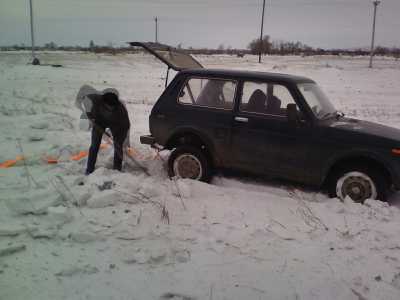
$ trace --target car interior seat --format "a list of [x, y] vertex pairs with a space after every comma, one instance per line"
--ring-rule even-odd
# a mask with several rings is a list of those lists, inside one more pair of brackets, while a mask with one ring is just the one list
[[265, 112], [265, 105], [266, 97], [265, 93], [261, 90], [260, 89], [256, 89], [252, 94], [249, 99], [246, 110], [253, 112], [261, 112], [259, 113]]
[[209, 80], [201, 91], [201, 92], [196, 101], [197, 104], [206, 106], [219, 107], [223, 104], [220, 99], [221, 99], [221, 95], [223, 91], [222, 89], [223, 87], [223, 82], [221, 83], [220, 81], [216, 80]]
[[272, 84], [268, 84], [267, 91], [267, 95], [266, 112], [270, 114], [276, 114], [280, 115], [281, 113], [281, 100], [277, 97], [274, 94], [274, 85]]
[[267, 102], [266, 109], [267, 113], [280, 114], [281, 110], [280, 112], [281, 104], [281, 100], [277, 97], [272, 95], [272, 96], [269, 97]]

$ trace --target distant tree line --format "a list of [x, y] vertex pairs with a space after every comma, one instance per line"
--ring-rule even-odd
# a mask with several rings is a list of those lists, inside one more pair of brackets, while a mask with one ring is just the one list
[[[229, 46], [225, 47], [224, 44], [220, 44], [216, 49], [206, 48], [195, 48], [191, 47], [184, 49], [181, 43], [177, 45], [176, 49], [191, 54], [204, 54], [206, 55], [221, 54], [235, 55], [241, 57], [247, 54], [260, 54], [260, 50], [263, 55], [299, 55], [303, 56], [318, 55], [340, 55], [359, 56], [370, 55], [369, 49], [330, 49], [314, 48], [298, 41], [294, 42], [280, 40], [272, 41], [269, 35], [265, 35], [260, 43], [260, 38], [253, 39], [248, 45], [247, 49], [239, 49]], [[85, 51], [97, 53], [106, 53], [114, 55], [120, 53], [133, 53], [142, 51], [142, 49], [128, 46], [124, 47], [114, 47], [110, 41], [107, 45], [96, 45], [92, 39], [87, 46], [59, 46], [52, 41], [43, 45], [34, 48], [39, 51]], [[400, 47], [387, 47], [377, 46], [375, 49], [375, 55], [390, 56], [400, 58]], [[30, 46], [23, 44], [18, 45], [6, 46], [0, 47], [0, 51], [23, 50], [31, 50]]]
[[[59, 46], [53, 42], [46, 43], [42, 46], [35, 46], [35, 50], [40, 51], [85, 51], [97, 53], [105, 53], [116, 54], [122, 52], [136, 52], [138, 51], [129, 46], [123, 47], [114, 47], [111, 42], [106, 45], [96, 45], [92, 39], [87, 47], [79, 45], [73, 46]], [[12, 51], [27, 50], [31, 50], [31, 45], [27, 45], [23, 44], [8, 46], [0, 46], [0, 51]]]
[[[314, 48], [298, 41], [296, 42], [291, 42], [279, 40], [280, 41], [271, 41], [269, 36], [265, 35], [262, 39], [262, 41], [258, 38], [252, 40], [248, 45], [248, 49], [251, 54], [259, 54], [260, 52], [265, 55], [267, 54], [272, 55], [301, 55], [305, 56], [310, 55], [343, 55], [358, 56], [369, 55], [370, 53], [369, 48], [368, 50], [359, 48], [357, 49], [330, 49]], [[400, 57], [400, 48], [396, 47], [385, 47], [377, 46], [374, 51], [375, 55], [389, 56]]]

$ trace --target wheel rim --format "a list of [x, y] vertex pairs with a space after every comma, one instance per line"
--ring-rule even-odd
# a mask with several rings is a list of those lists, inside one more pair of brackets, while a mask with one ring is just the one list
[[356, 202], [362, 202], [367, 199], [377, 199], [377, 191], [376, 187], [374, 183], [370, 177], [364, 173], [360, 172], [350, 172], [343, 175], [337, 182], [336, 189], [337, 195], [340, 199], [344, 199], [347, 195], [351, 198]]
[[203, 173], [203, 169], [200, 160], [195, 156], [191, 154], [186, 153], [181, 155], [176, 158], [173, 164], [174, 175], [180, 178], [188, 178], [196, 180], [200, 180], [200, 177], [201, 179]]

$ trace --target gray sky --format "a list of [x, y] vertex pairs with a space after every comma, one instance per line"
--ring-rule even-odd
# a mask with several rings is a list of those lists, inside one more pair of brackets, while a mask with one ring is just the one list
[[[182, 43], [184, 47], [217, 47], [221, 44], [234, 47], [245, 48], [251, 39], [258, 37], [262, 10], [262, 0], [67, 0], [33, 0], [34, 6], [36, 42], [40, 45], [53, 41], [59, 45], [88, 45], [90, 40], [94, 40], [96, 44], [107, 44], [111, 42], [115, 45], [121, 45], [127, 41], [154, 41], [154, 17], [159, 16], [159, 42], [174, 45]], [[373, 8], [372, 0], [266, 0], [266, 10], [264, 32], [275, 40], [300, 41], [314, 47], [339, 48], [365, 47], [370, 44]], [[0, 45], [30, 44], [29, 13], [29, 0], [0, 0]], [[376, 44], [387, 46], [400, 46], [400, 0], [383, 0], [378, 8]]]

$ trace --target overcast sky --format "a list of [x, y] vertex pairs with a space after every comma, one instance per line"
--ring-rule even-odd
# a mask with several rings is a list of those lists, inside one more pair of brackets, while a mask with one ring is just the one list
[[[259, 36], [262, 7], [262, 0], [46, 0], [33, 0], [34, 8], [36, 41], [39, 46], [52, 41], [59, 45], [88, 45], [91, 39], [97, 44], [109, 44], [120, 45], [128, 41], [154, 41], [154, 17], [159, 16], [159, 42], [174, 45], [181, 43], [185, 47], [216, 47], [220, 45], [245, 48], [250, 40]], [[300, 41], [314, 47], [333, 48], [342, 48], [365, 47], [370, 44], [373, 10], [372, 0], [266, 0], [266, 9], [264, 31], [274, 40]], [[29, 0], [0, 0], [0, 45], [30, 44], [29, 13]], [[383, 0], [378, 8], [376, 44], [387, 46], [400, 46], [400, 0]]]

